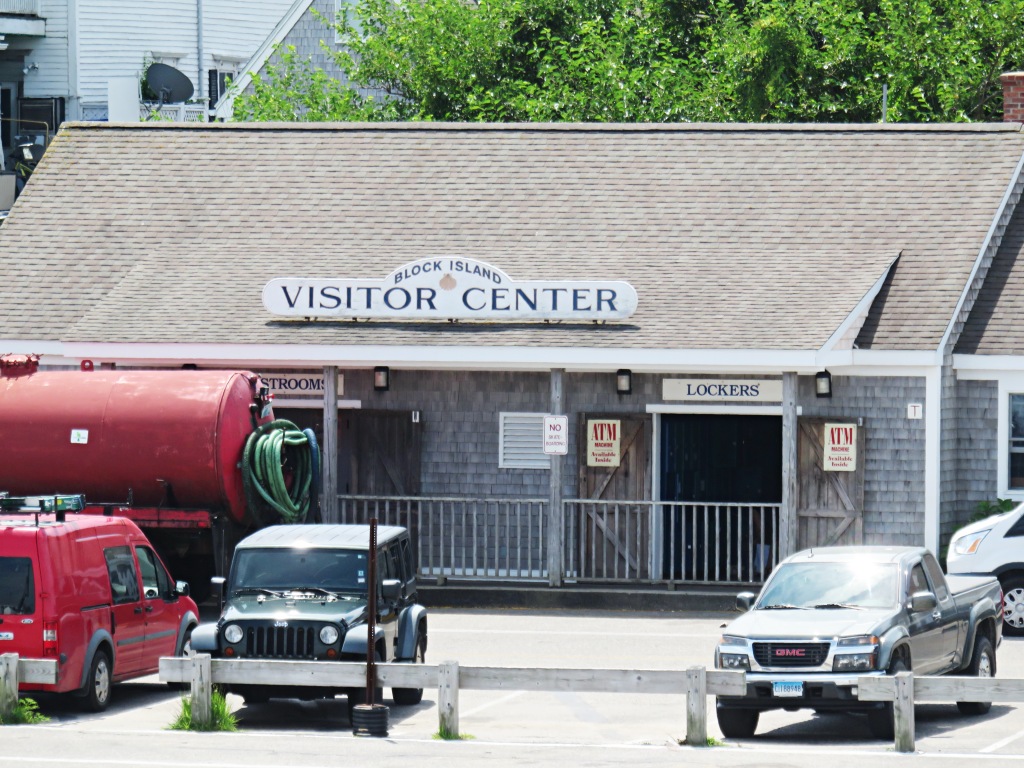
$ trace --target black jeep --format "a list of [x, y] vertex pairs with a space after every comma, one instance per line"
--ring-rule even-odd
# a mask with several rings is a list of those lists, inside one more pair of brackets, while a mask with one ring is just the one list
[[[213, 585], [221, 590], [223, 608], [218, 623], [202, 625], [193, 632], [192, 649], [219, 658], [348, 661], [366, 661], [367, 639], [370, 526], [366, 525], [282, 525], [265, 528], [241, 541], [236, 548], [227, 580], [215, 577]], [[409, 533], [402, 527], [382, 526], [377, 527], [377, 621], [375, 635], [375, 658], [382, 662], [423, 663], [427, 644], [427, 610], [416, 602], [416, 571]], [[366, 701], [366, 688], [336, 689], [317, 686], [231, 685], [230, 691], [243, 697], [247, 703], [265, 702], [270, 698], [329, 699], [342, 692], [348, 696], [349, 709]], [[422, 689], [396, 689], [392, 691], [395, 704], [418, 704], [422, 697]]]

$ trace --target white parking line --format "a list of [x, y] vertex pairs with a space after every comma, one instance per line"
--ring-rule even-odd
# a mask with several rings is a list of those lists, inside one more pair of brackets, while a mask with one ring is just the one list
[[492, 707], [501, 704], [518, 697], [526, 693], [526, 691], [516, 691], [498, 699], [493, 700], [466, 711], [460, 712], [460, 717], [465, 717], [473, 715]]
[[[694, 633], [610, 632], [605, 631], [593, 632], [554, 630], [544, 629], [543, 636], [600, 637], [630, 637], [651, 638], [655, 637], [668, 638], [701, 638], [718, 637], [722, 634], [720, 629], [703, 633]], [[489, 634], [506, 636], [511, 635], [524, 635], [537, 636], [537, 630], [476, 629], [472, 628], [448, 629], [431, 627], [428, 634], [452, 634], [456, 635]]]
[[978, 751], [981, 753], [990, 753], [1000, 749], [1016, 741], [1024, 736], [1024, 730], [1011, 736], [1007, 737], [984, 748]]

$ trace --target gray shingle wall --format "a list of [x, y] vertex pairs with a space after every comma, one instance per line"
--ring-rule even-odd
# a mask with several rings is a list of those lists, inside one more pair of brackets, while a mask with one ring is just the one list
[[[548, 471], [498, 469], [498, 414], [503, 411], [547, 412], [551, 392], [548, 373], [441, 372], [392, 370], [392, 389], [386, 393], [373, 393], [368, 371], [346, 372], [345, 398], [362, 400], [364, 407], [420, 410], [425, 424], [422, 464], [422, 494], [547, 498]], [[924, 379], [836, 377], [833, 381], [835, 395], [829, 402], [814, 397], [812, 377], [800, 377], [799, 400], [804, 415], [854, 420], [862, 416], [866, 433], [864, 543], [919, 544], [923, 539], [924, 482], [924, 420], [907, 420], [907, 403], [924, 403]], [[643, 413], [647, 403], [661, 401], [661, 376], [634, 375], [633, 395], [621, 397], [615, 394], [613, 374], [566, 374], [563, 382], [565, 411], [570, 415], [570, 448], [563, 469], [563, 493], [567, 498], [576, 495], [576, 418], [580, 412]]]
[[864, 544], [920, 545], [923, 541], [925, 442], [925, 420], [907, 420], [907, 404], [925, 402], [924, 378], [878, 378], [833, 376], [834, 396], [829, 401], [815, 398], [813, 377], [800, 377], [798, 399], [803, 415], [854, 420], [862, 416], [865, 432], [865, 483]]
[[952, 461], [956, 468], [955, 503], [948, 508], [943, 503], [942, 534], [943, 543], [947, 542], [953, 531], [967, 522], [980, 501], [995, 501], [998, 487], [997, 466], [999, 446], [997, 441], [998, 425], [998, 383], [994, 381], [958, 381], [955, 386], [956, 408], [953, 418], [955, 437]]

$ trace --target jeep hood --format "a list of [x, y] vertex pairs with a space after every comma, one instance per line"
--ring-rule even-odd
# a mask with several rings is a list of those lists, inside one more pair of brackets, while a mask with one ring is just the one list
[[290, 595], [285, 597], [259, 597], [255, 595], [245, 595], [232, 598], [226, 606], [222, 618], [222, 623], [234, 621], [283, 620], [318, 620], [338, 622], [343, 621], [349, 625], [365, 620], [367, 612], [367, 599], [352, 597], [329, 600], [322, 597], [298, 597]]
[[842, 637], [870, 634], [879, 634], [890, 625], [897, 611], [896, 607], [888, 609], [811, 609], [751, 610], [733, 621], [723, 630], [723, 634], [752, 639], [804, 639]]

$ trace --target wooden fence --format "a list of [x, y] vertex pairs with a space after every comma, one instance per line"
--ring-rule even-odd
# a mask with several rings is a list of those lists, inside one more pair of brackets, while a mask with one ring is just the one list
[[[438, 688], [439, 732], [459, 734], [459, 689], [682, 694], [687, 695], [686, 742], [695, 746], [707, 746], [707, 695], [742, 695], [746, 686], [744, 672], [708, 670], [700, 666], [684, 670], [545, 669], [494, 667], [462, 667], [454, 660], [437, 665], [383, 664], [376, 666], [377, 683], [383, 687], [416, 688]], [[357, 687], [365, 685], [366, 665], [358, 662], [290, 661], [234, 659], [211, 659], [210, 654], [196, 654], [190, 658], [168, 657], [160, 659], [160, 679], [166, 682], [191, 683], [193, 719], [199, 722], [210, 722], [212, 686], [216, 684], [293, 685], [339, 687]]]
[[56, 684], [58, 671], [57, 660], [24, 659], [20, 661], [17, 653], [0, 654], [0, 720], [6, 720], [18, 705], [19, 682], [38, 684]]

